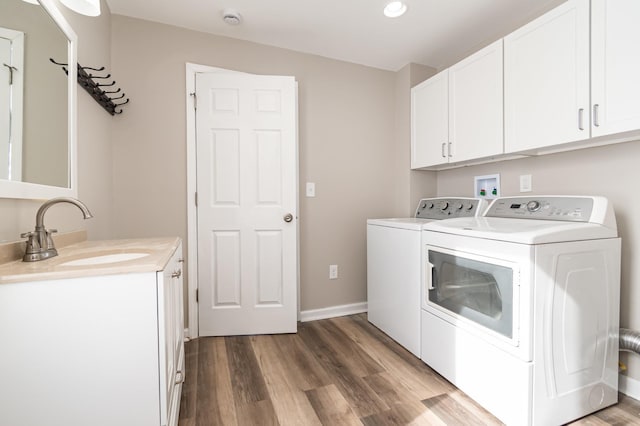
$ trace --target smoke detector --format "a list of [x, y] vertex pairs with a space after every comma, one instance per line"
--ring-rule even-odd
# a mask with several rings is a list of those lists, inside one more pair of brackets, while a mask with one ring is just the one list
[[222, 18], [225, 23], [235, 26], [240, 24], [242, 19], [241, 15], [234, 9], [225, 9], [222, 13]]

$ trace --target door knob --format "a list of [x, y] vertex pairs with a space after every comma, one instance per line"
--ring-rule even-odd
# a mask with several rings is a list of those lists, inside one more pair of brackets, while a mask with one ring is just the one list
[[284, 221], [288, 223], [292, 221], [293, 219], [293, 215], [291, 213], [287, 213], [283, 218]]

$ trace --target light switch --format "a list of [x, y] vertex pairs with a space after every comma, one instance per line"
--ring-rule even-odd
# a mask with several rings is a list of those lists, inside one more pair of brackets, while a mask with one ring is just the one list
[[315, 197], [315, 183], [311, 182], [307, 182], [306, 185], [306, 196], [309, 197]]
[[530, 175], [520, 175], [520, 192], [531, 192], [532, 190], [532, 176]]

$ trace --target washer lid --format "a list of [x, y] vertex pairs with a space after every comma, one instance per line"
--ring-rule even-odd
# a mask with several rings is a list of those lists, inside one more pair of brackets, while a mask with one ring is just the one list
[[423, 230], [480, 238], [528, 244], [539, 244], [609, 238], [617, 238], [617, 231], [600, 224], [585, 222], [574, 222], [492, 217], [480, 217], [478, 218], [462, 218], [443, 221], [434, 221], [424, 225]]
[[381, 226], [385, 227], [389, 227], [401, 229], [414, 230], [422, 230], [425, 224], [432, 221], [427, 219], [411, 218], [386, 218], [384, 219], [367, 219], [367, 225]]

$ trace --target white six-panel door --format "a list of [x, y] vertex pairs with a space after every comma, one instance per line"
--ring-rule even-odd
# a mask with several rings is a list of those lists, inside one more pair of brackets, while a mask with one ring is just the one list
[[196, 148], [197, 152], [199, 336], [281, 333], [295, 332], [297, 328], [297, 118], [296, 83], [293, 77], [201, 73], [196, 76], [197, 109], [196, 114]]

